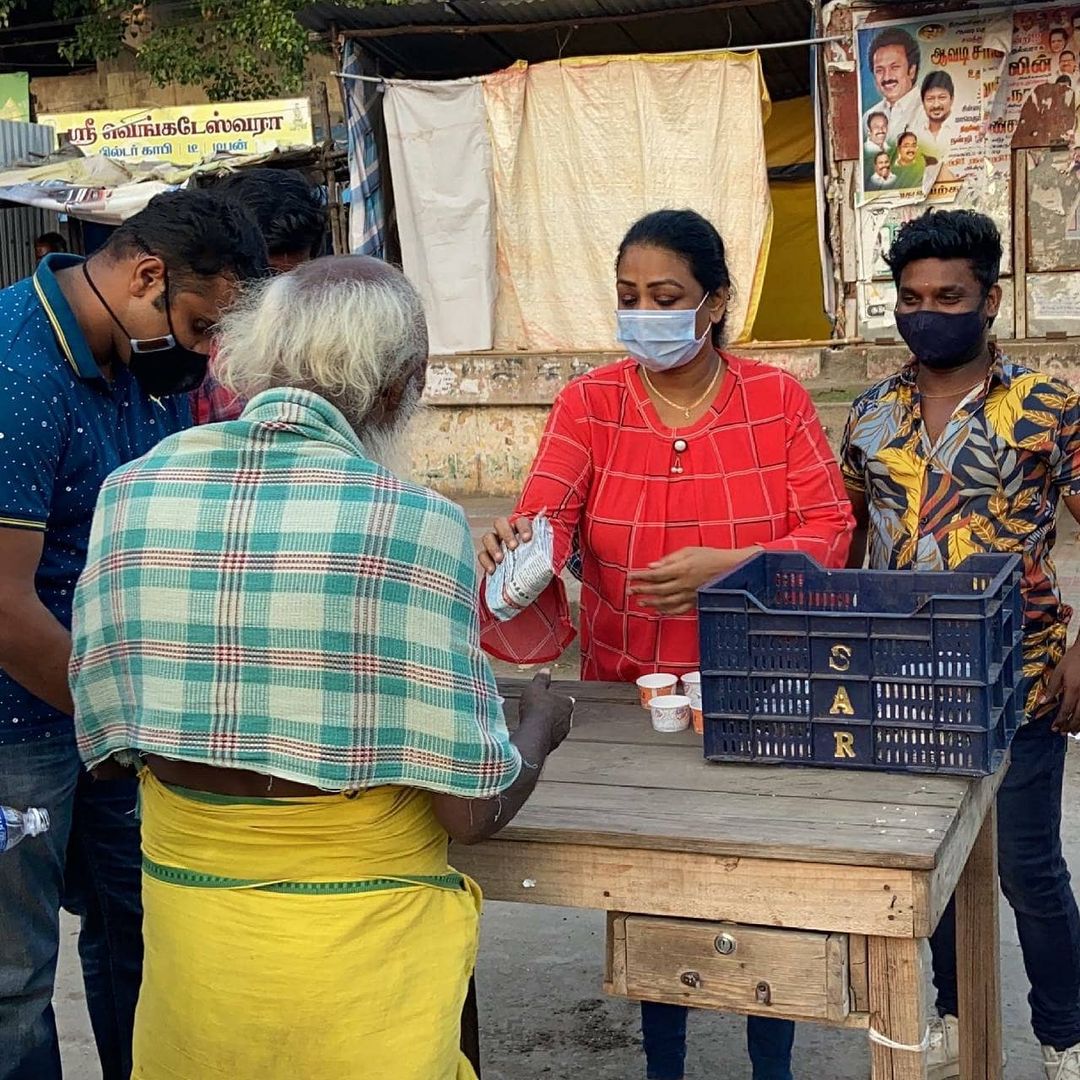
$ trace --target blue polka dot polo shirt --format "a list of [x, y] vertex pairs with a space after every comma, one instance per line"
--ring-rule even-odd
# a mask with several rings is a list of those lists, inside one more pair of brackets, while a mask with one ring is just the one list
[[[56, 281], [55, 272], [82, 262], [78, 257], [55, 253], [42, 261], [33, 277], [0, 291], [0, 527], [43, 532], [43, 553], [35, 580], [39, 598], [61, 623], [70, 628], [72, 593], [85, 561], [90, 526], [99, 489], [105, 477], [120, 465], [142, 455], [163, 438], [191, 425], [187, 394], [152, 400], [144, 393], [123, 364], [114, 364], [112, 383], [103, 378], [79, 326]], [[73, 722], [0, 671], [0, 744], [52, 737], [70, 730]]]

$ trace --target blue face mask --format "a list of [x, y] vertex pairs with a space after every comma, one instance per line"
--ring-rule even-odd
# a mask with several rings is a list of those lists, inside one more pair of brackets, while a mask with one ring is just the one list
[[627, 348], [631, 356], [649, 371], [660, 372], [681, 367], [694, 358], [701, 350], [711, 331], [711, 323], [701, 337], [696, 336], [696, 315], [708, 298], [708, 293], [694, 310], [616, 310], [618, 340]]

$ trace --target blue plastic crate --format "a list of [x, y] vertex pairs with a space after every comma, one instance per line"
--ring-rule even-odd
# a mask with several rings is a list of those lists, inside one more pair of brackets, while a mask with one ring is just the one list
[[1020, 556], [978, 554], [949, 572], [828, 570], [801, 554], [766, 552], [756, 556], [698, 592], [705, 757], [720, 761], [786, 762], [837, 767], [984, 775], [998, 768], [1023, 713]]

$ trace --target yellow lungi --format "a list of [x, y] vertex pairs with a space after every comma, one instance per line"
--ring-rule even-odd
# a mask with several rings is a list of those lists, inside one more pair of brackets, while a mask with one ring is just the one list
[[447, 867], [447, 839], [424, 792], [396, 787], [369, 789], [352, 798], [337, 795], [296, 799], [239, 800], [167, 787], [146, 771], [141, 784], [145, 966], [135, 1025], [133, 1080], [339, 1080], [343, 1076], [374, 1080], [475, 1080], [475, 1073], [459, 1050], [460, 1015], [476, 956], [480, 894], [477, 885]]

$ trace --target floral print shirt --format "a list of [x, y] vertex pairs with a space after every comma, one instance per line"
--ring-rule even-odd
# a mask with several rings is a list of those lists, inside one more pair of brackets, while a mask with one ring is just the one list
[[841, 467], [847, 488], [865, 494], [869, 511], [869, 566], [879, 569], [939, 570], [956, 568], [969, 555], [983, 553], [1019, 553], [1023, 556], [1024, 676], [1030, 680], [1026, 705], [1029, 718], [1035, 716], [1045, 679], [1064, 654], [1071, 610], [1062, 600], [1052, 555], [1056, 534], [1056, 516], [1060, 498], [1080, 494], [1080, 396], [1064, 381], [1030, 370], [997, 353], [986, 381], [961, 402], [933, 446], [923, 425], [914, 362], [860, 396], [853, 405], [841, 448]]

